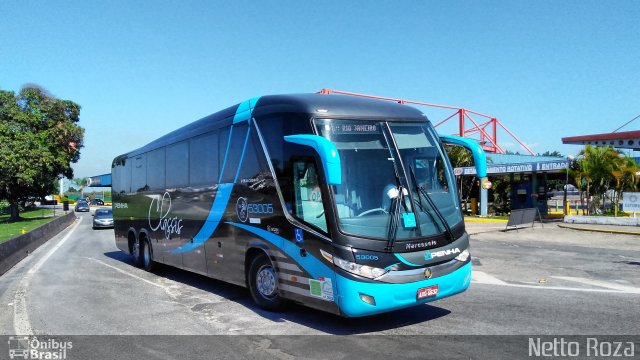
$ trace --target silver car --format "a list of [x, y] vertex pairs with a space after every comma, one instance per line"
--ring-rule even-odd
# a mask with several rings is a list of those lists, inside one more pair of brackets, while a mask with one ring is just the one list
[[93, 220], [93, 229], [102, 228], [113, 228], [114, 226], [112, 211], [112, 209], [96, 209]]

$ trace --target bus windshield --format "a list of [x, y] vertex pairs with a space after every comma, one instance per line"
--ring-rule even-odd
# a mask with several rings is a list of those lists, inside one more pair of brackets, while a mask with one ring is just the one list
[[[342, 164], [342, 184], [332, 187], [338, 221], [341, 231], [351, 235], [383, 239], [388, 239], [394, 215], [401, 218], [399, 229], [392, 229], [398, 241], [442, 234], [448, 226], [453, 227], [462, 221], [452, 170], [439, 143], [435, 132], [429, 123], [322, 119], [315, 119], [315, 125], [320, 135], [332, 141], [338, 150]], [[448, 223], [442, 224], [442, 218]]]

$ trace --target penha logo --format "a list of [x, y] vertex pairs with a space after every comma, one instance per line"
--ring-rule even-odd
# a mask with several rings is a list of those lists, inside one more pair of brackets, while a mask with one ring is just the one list
[[247, 221], [248, 215], [248, 206], [247, 199], [243, 197], [239, 197], [236, 204], [236, 210], [239, 220], [243, 223]]
[[424, 255], [424, 260], [428, 261], [429, 259], [430, 261], [433, 257], [430, 251], [426, 251]]

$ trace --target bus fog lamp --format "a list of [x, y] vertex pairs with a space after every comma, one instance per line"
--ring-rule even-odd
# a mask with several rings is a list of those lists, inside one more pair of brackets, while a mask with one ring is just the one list
[[372, 296], [360, 293], [359, 292], [359, 296], [362, 301], [370, 305], [375, 306], [376, 306], [375, 298]]

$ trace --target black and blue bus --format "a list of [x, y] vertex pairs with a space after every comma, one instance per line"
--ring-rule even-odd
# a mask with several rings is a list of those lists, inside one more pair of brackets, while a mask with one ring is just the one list
[[258, 305], [266, 310], [280, 310], [290, 301], [344, 316], [357, 317], [413, 306], [457, 294], [467, 289], [471, 280], [471, 257], [453, 172], [443, 146], [443, 141], [471, 148], [480, 177], [486, 176], [484, 153], [476, 142], [452, 136], [438, 136], [426, 116], [415, 108], [395, 103], [340, 95], [302, 94], [265, 96], [248, 100], [189, 124], [142, 147], [113, 159], [112, 167], [113, 212], [117, 247], [132, 256], [137, 265], [148, 270], [159, 262], [245, 287]]

